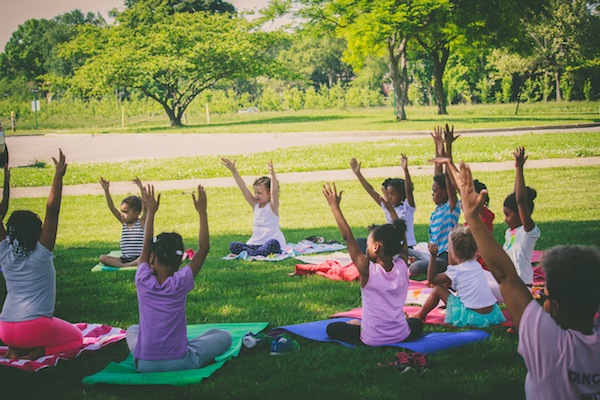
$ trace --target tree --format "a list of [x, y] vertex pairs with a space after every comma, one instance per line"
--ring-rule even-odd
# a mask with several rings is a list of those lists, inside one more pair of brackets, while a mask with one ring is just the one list
[[[89, 57], [83, 66], [76, 70], [72, 83], [73, 89], [91, 95], [109, 92], [117, 85], [139, 89], [147, 96], [161, 104], [169, 118], [172, 126], [181, 126], [181, 119], [186, 109], [196, 96], [222, 79], [260, 75], [274, 67], [273, 60], [279, 37], [256, 29], [250, 22], [234, 15], [213, 14], [204, 12], [171, 14], [154, 12], [140, 15], [138, 11], [145, 12], [145, 7], [135, 7], [117, 16], [119, 24], [100, 30], [85, 30], [73, 41], [63, 48], [61, 54], [66, 57], [80, 55]], [[131, 23], [149, 16], [155, 21], [152, 25]]]
[[548, 0], [451, 0], [450, 5], [433, 11], [422, 29], [417, 32], [416, 39], [420, 45], [431, 58], [434, 65], [434, 73], [433, 80], [438, 114], [447, 114], [446, 105], [446, 96], [443, 77], [451, 50], [458, 51], [470, 51], [474, 48], [479, 48], [481, 52], [488, 46], [513, 48], [524, 35], [522, 22], [542, 11]]
[[289, 70], [297, 72], [304, 80], [313, 82], [318, 87], [323, 84], [330, 88], [339, 80], [343, 83], [349, 81], [352, 77], [352, 68], [341, 60], [346, 46], [345, 40], [337, 38], [330, 33], [321, 32], [320, 35], [305, 31], [301, 31], [296, 34], [289, 48], [281, 52], [279, 58], [287, 65]]
[[[540, 13], [536, 18], [531, 20], [526, 24], [528, 33], [536, 50], [538, 62], [547, 73], [554, 74], [556, 101], [562, 101], [561, 78], [566, 69], [581, 63], [585, 60], [586, 53], [584, 44], [589, 43], [587, 38], [592, 37], [598, 38], [597, 25], [597, 17], [593, 14], [595, 7], [589, 6], [586, 0], [551, 0], [550, 5], [545, 13]], [[597, 41], [593, 46], [598, 49]]]
[[0, 56], [0, 70], [4, 76], [15, 78], [21, 75], [30, 81], [34, 81], [44, 74], [53, 73], [60, 75], [67, 75], [73, 72], [72, 60], [60, 60], [56, 55], [58, 45], [69, 41], [77, 34], [77, 27], [85, 25], [96, 26], [105, 26], [106, 22], [101, 15], [92, 13], [83, 14], [79, 9], [70, 12], [61, 14], [51, 20], [43, 19], [31, 19], [24, 22], [12, 35], [5, 47], [5, 51]]
[[[394, 110], [398, 121], [406, 120], [405, 106], [408, 102], [407, 45], [425, 25], [432, 13], [449, 7], [449, 0], [415, 0], [408, 2], [389, 0], [372, 1], [368, 0], [290, 0], [289, 11], [293, 2], [300, 7], [296, 14], [308, 22], [329, 25], [342, 37], [346, 39], [348, 46], [343, 59], [356, 70], [360, 71], [368, 57], [387, 56], [396, 109]], [[275, 5], [281, 8], [281, 2], [277, 1]]]

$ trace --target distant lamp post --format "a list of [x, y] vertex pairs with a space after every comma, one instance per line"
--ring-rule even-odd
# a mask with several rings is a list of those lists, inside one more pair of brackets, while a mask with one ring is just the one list
[[35, 119], [35, 130], [38, 130], [38, 116], [37, 114], [39, 110], [39, 101], [37, 97], [38, 92], [39, 94], [39, 89], [36, 87], [34, 87], [30, 89], [30, 91], [33, 95], [32, 108], [33, 113], [34, 111]]

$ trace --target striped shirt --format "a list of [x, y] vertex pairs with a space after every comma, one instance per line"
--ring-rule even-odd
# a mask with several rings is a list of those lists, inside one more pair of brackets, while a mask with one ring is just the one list
[[460, 214], [460, 201], [457, 200], [453, 211], [450, 210], [449, 202], [447, 201], [436, 206], [430, 217], [430, 222], [428, 230], [430, 242], [436, 244], [438, 248], [438, 254], [448, 251], [448, 239], [450, 231], [457, 226]]
[[143, 229], [140, 220], [137, 220], [131, 228], [125, 223], [123, 223], [122, 231], [122, 235], [120, 244], [122, 256], [128, 259], [136, 259], [141, 253], [143, 245], [144, 234]]

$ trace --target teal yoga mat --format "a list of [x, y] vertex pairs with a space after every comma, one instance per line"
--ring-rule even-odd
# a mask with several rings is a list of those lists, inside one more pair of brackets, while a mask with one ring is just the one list
[[[116, 267], [107, 266], [99, 262], [91, 269], [92, 272], [111, 271], [133, 271], [137, 270], [137, 266], [127, 267], [120, 268]], [[120, 250], [115, 250], [117, 251], [112, 251], [107, 254], [110, 256], [117, 257], [121, 257], [122, 254]]]
[[251, 323], [243, 323], [188, 325], [188, 337], [192, 338], [200, 335], [211, 329], [223, 329], [229, 331], [232, 335], [232, 344], [229, 350], [217, 358], [215, 363], [198, 369], [180, 371], [140, 373], [135, 370], [131, 353], [126, 359], [120, 363], [111, 362], [107, 367], [95, 374], [84, 378], [83, 383], [89, 385], [100, 383], [122, 385], [165, 385], [182, 386], [201, 382], [201, 380], [210, 376], [227, 362], [238, 355], [242, 346], [242, 338], [247, 332], [258, 333], [267, 327], [268, 322], [255, 322]]

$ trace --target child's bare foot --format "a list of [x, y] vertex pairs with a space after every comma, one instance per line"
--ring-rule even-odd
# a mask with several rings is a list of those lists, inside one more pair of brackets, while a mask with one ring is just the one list
[[355, 319], [351, 320], [350, 320], [346, 322], [347, 324], [352, 325], [360, 326], [361, 324], [361, 320]]
[[31, 360], [36, 360], [45, 355], [45, 351], [44, 347], [35, 347], [33, 348], [24, 350], [29, 352], [24, 353], [20, 358]]
[[22, 351], [23, 350], [18, 348], [12, 347], [9, 346], [6, 354], [5, 357], [11, 360], [13, 360], [21, 358]]

